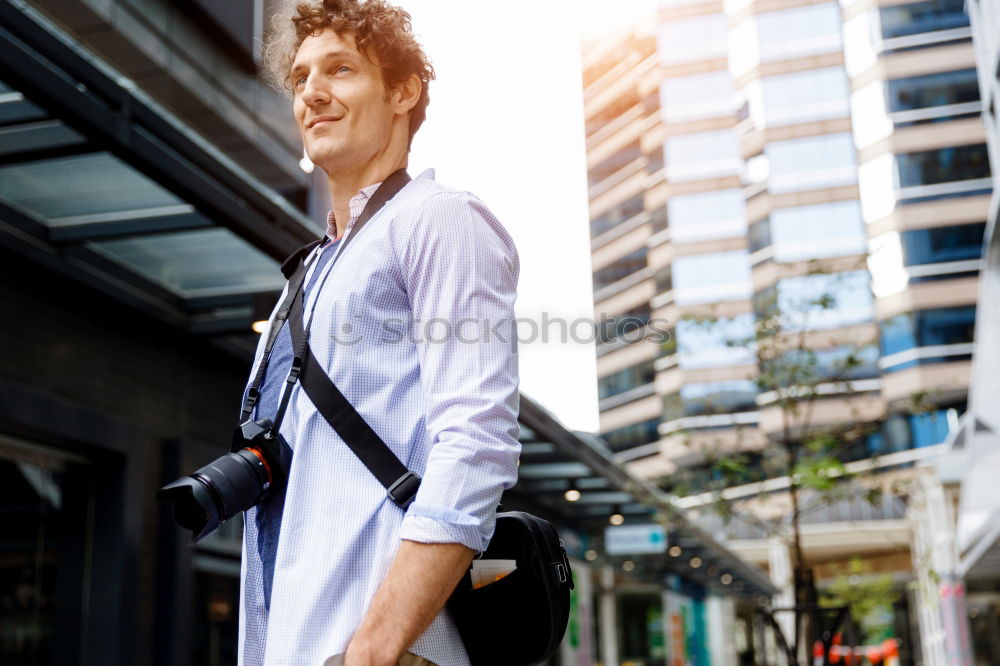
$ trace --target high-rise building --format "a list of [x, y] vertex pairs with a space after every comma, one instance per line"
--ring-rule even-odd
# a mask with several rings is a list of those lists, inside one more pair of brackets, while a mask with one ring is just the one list
[[[681, 503], [695, 510], [709, 501], [697, 492], [713, 474], [705, 449], [740, 450], [759, 479], [767, 476], [764, 453], [783, 427], [776, 395], [759, 392], [753, 350], [730, 341], [753, 336], [755, 311], [769, 301], [785, 308], [815, 355], [815, 368], [831, 375], [811, 413], [814, 426], [866, 421], [877, 427], [844, 453], [843, 462], [866, 461], [899, 481], [908, 478], [914, 464], [936, 452], [966, 406], [983, 237], [992, 187], [971, 32], [962, 0], [886, 1], [667, 0], [650, 27], [584, 47], [584, 86], [596, 317], [611, 318], [597, 346], [602, 436], [633, 471], [683, 495]], [[858, 554], [904, 581], [913, 565], [905, 503], [888, 497], [873, 507], [855, 499], [813, 514], [805, 531], [806, 554], [813, 562], [834, 563]], [[746, 556], [779, 571], [788, 556], [747, 526], [731, 526], [729, 535]], [[857, 357], [847, 376], [835, 371], [848, 353]], [[761, 492], [757, 483], [733, 491], [749, 498]], [[824, 307], [802, 307], [823, 295], [831, 297]], [[781, 492], [781, 479], [770, 479], [768, 488]]]

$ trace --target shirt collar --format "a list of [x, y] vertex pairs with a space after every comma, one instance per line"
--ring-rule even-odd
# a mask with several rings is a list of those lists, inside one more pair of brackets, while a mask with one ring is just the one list
[[[364, 188], [349, 201], [349, 208], [350, 216], [344, 234], [351, 230], [355, 222], [361, 215], [365, 206], [371, 197], [381, 184], [381, 181]], [[327, 218], [327, 237], [332, 240], [337, 240], [336, 231], [336, 223], [334, 210], [331, 209], [328, 213]]]

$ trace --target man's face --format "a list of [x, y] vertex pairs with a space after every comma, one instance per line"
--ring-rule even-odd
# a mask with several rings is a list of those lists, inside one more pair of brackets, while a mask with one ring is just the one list
[[356, 48], [353, 35], [337, 33], [328, 28], [317, 35], [308, 37], [303, 41], [293, 61], [291, 75], [294, 97], [293, 110], [307, 154], [312, 162], [327, 171], [361, 168], [388, 147], [394, 113], [380, 68]]

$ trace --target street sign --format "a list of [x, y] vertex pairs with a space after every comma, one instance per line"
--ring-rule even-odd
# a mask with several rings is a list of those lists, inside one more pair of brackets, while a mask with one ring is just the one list
[[605, 549], [608, 555], [657, 554], [666, 552], [667, 542], [664, 526], [657, 524], [642, 524], [638, 525], [608, 526], [605, 530]]

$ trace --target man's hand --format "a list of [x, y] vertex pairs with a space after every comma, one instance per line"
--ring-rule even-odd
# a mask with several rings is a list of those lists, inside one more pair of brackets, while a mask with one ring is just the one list
[[467, 570], [475, 554], [470, 548], [459, 544], [427, 544], [403, 540], [386, 578], [378, 590], [366, 615], [348, 647], [344, 660], [344, 666], [395, 666], [403, 653], [422, 634], [445, 604], [461, 577]]

